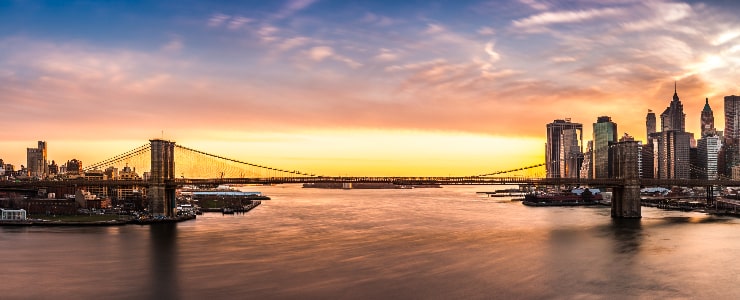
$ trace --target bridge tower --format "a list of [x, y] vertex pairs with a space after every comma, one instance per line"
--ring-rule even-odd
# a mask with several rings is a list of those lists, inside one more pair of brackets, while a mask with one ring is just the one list
[[623, 140], [610, 147], [613, 155], [613, 170], [615, 178], [623, 180], [624, 184], [613, 189], [611, 216], [614, 218], [641, 218], [640, 193], [639, 158], [640, 149], [637, 141], [631, 140]]
[[174, 180], [175, 176], [174, 171], [174, 152], [175, 142], [159, 139], [150, 139], [151, 147], [151, 167], [148, 193], [150, 214], [170, 217], [174, 217], [176, 212], [175, 189]]

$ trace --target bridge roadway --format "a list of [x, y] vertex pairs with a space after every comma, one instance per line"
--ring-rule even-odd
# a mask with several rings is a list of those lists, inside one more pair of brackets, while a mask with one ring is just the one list
[[[171, 186], [197, 185], [246, 184], [279, 184], [302, 183], [389, 183], [399, 185], [557, 185], [603, 187], [623, 187], [626, 182], [622, 179], [589, 179], [567, 178], [537, 178], [515, 177], [476, 177], [471, 177], [280, 177], [258, 178], [221, 178], [199, 179], [180, 178], [167, 182]], [[147, 186], [149, 182], [142, 180], [91, 180], [78, 179], [74, 180], [8, 181], [0, 181], [0, 189], [21, 188], [93, 186]], [[689, 180], [671, 179], [641, 179], [638, 184], [642, 186], [661, 186], [665, 187], [676, 186], [692, 187], [697, 186], [740, 186], [740, 180], [709, 180], [693, 179]]]

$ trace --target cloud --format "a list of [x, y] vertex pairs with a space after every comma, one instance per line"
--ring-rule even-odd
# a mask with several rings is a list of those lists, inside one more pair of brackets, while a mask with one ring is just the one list
[[570, 23], [577, 23], [590, 20], [597, 18], [614, 16], [624, 14], [623, 10], [615, 8], [605, 8], [601, 9], [595, 9], [571, 11], [550, 12], [546, 12], [525, 18], [513, 21], [513, 26], [517, 28], [522, 28], [539, 27], [553, 24]]
[[486, 36], [495, 34], [495, 29], [485, 26], [480, 28], [477, 31], [478, 34]]
[[274, 26], [267, 24], [265, 24], [258, 29], [256, 33], [260, 38], [263, 42], [273, 42], [279, 40], [279, 39], [276, 35], [280, 30], [280, 29]]
[[533, 9], [538, 10], [547, 10], [551, 7], [547, 3], [539, 2], [541, 1], [531, 0], [519, 0], [519, 2], [528, 6]]
[[319, 47], [314, 47], [309, 50], [309, 56], [315, 61], [321, 61], [328, 57], [332, 56], [334, 53], [333, 49], [331, 47], [323, 46], [317, 46]]
[[712, 38], [711, 44], [716, 46], [721, 45], [722, 45], [733, 40], [739, 36], [740, 36], [740, 30], [736, 29], [733, 30], [725, 31], [719, 34], [713, 39]]
[[430, 23], [431, 24], [427, 24], [426, 31], [425, 29], [424, 33], [429, 34], [435, 34], [445, 32], [446, 30], [443, 26], [438, 24], [434, 24]]
[[392, 51], [392, 50], [384, 48], [381, 48], [379, 52], [374, 58], [374, 60], [384, 62], [395, 61], [399, 59], [399, 54]]
[[287, 4], [275, 15], [276, 18], [281, 19], [289, 17], [297, 12], [306, 8], [317, 1], [315, 0], [289, 0]]
[[308, 44], [310, 41], [310, 39], [306, 37], [291, 37], [293, 38], [288, 38], [282, 41], [277, 47], [278, 50], [283, 51], [287, 51], [291, 49], [295, 48]]
[[410, 63], [402, 65], [395, 65], [387, 67], [384, 70], [392, 72], [403, 71], [414, 70], [440, 64], [446, 63], [446, 60], [442, 59], [437, 59], [433, 60], [414, 63]]
[[624, 23], [621, 27], [625, 30], [630, 31], [642, 31], [657, 28], [661, 28], [667, 24], [675, 22], [689, 17], [693, 11], [690, 5], [683, 3], [646, 2], [644, 7], [647, 9], [642, 13], [643, 17], [638, 20]]
[[556, 63], [571, 62], [575, 62], [576, 60], [576, 58], [571, 56], [557, 56], [549, 58], [551, 61]]
[[239, 16], [237, 16], [230, 21], [227, 27], [232, 30], [235, 30], [240, 28], [244, 25], [253, 21], [252, 19], [247, 18]]
[[352, 68], [357, 68], [362, 66], [362, 64], [352, 59], [335, 53], [333, 47], [323, 46], [312, 47], [308, 52], [308, 56], [313, 60], [319, 62], [323, 61], [326, 59], [332, 59], [332, 60], [344, 63]]
[[210, 27], [218, 27], [220, 26], [230, 18], [230, 16], [223, 14], [218, 13], [220, 14], [215, 14], [210, 17], [207, 24]]
[[165, 52], [178, 52], [182, 49], [184, 45], [183, 44], [182, 39], [180, 36], [176, 36], [172, 38], [171, 39], [171, 40], [160, 49]]
[[489, 55], [489, 58], [490, 62], [496, 62], [500, 60], [500, 54], [494, 51], [494, 42], [491, 41], [491, 42], [486, 43], [484, 47], [484, 51]]
[[364, 15], [362, 19], [360, 19], [360, 22], [368, 24], [371, 24], [379, 26], [389, 26], [395, 23], [391, 18], [384, 16], [380, 16], [369, 12]]

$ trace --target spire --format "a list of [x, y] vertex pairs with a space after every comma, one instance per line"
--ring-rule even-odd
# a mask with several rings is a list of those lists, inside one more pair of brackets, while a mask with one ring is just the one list
[[708, 98], [706, 98], [705, 107], [704, 105], [703, 111], [710, 111], [711, 113], [711, 108], [708, 103]]
[[673, 101], [679, 101], [679, 98], [677, 94], [677, 83], [674, 79], [674, 90]]

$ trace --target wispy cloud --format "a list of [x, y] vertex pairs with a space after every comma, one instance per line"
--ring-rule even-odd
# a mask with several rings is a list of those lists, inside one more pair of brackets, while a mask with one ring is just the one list
[[233, 18], [229, 22], [227, 27], [232, 30], [236, 30], [242, 28], [244, 25], [254, 21], [251, 19], [239, 16], [237, 16]]
[[211, 16], [208, 20], [207, 25], [210, 27], [216, 27], [220, 26], [226, 22], [231, 17], [227, 15], [218, 13], [220, 14], [215, 14]]
[[613, 8], [605, 8], [601, 9], [594, 9], [570, 11], [546, 12], [535, 15], [525, 18], [513, 21], [512, 23], [515, 28], [528, 28], [545, 26], [553, 24], [570, 23], [577, 23], [604, 17], [608, 17], [620, 15], [624, 13], [623, 9]]
[[319, 46], [311, 48], [308, 52], [308, 56], [313, 60], [319, 62], [323, 61], [326, 59], [331, 59], [335, 61], [341, 62], [352, 68], [357, 68], [362, 66], [362, 64], [348, 57], [337, 54], [332, 47], [324, 46]]
[[316, 2], [316, 0], [289, 0], [287, 4], [275, 15], [276, 18], [281, 19], [289, 17], [297, 12], [306, 8], [312, 4]]
[[519, 2], [528, 6], [533, 9], [538, 10], [548, 10], [550, 7], [550, 5], [543, 1], [531, 0], [519, 0]]
[[161, 47], [162, 51], [169, 52], [177, 52], [181, 50], [184, 46], [182, 39], [180, 36], [175, 36], [170, 39], [170, 41], [163, 46]]
[[670, 3], [650, 1], [645, 3], [644, 10], [641, 11], [641, 18], [635, 21], [627, 22], [622, 25], [622, 28], [629, 31], [640, 31], [657, 28], [661, 28], [666, 25], [689, 17], [693, 11], [690, 5], [683, 3]]
[[371, 24], [379, 26], [389, 26], [395, 23], [392, 19], [386, 16], [377, 15], [369, 12], [364, 15], [362, 19], [360, 19], [360, 22], [368, 24]]
[[373, 58], [377, 61], [386, 62], [395, 61], [399, 59], [400, 55], [397, 53], [389, 49], [384, 48], [380, 48], [379, 53]]

